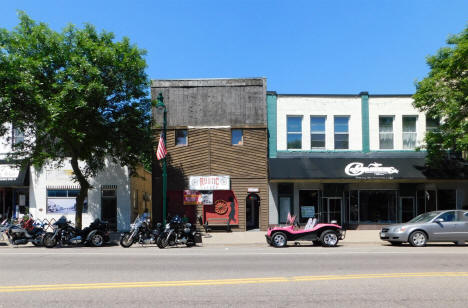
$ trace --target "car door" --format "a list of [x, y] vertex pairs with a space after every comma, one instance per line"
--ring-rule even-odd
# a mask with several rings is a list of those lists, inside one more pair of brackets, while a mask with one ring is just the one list
[[459, 238], [458, 227], [459, 222], [457, 218], [457, 214], [456, 211], [448, 211], [439, 215], [436, 220], [441, 218], [444, 220], [441, 222], [433, 222], [438, 225], [438, 232], [437, 241], [451, 241], [455, 240]]
[[461, 213], [461, 217], [459, 226], [461, 230], [460, 232], [461, 234], [461, 238], [465, 240], [466, 241], [468, 241], [468, 211], [462, 211]]

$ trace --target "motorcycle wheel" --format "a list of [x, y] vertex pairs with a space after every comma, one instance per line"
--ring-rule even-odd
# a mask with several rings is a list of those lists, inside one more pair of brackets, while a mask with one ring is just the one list
[[196, 245], [195, 242], [189, 241], [191, 242], [187, 242], [186, 245], [188, 247], [192, 247]]
[[57, 244], [57, 239], [53, 237], [53, 234], [51, 233], [49, 234], [44, 235], [43, 242], [44, 246], [48, 248], [52, 248], [56, 246]]
[[39, 247], [43, 246], [43, 241], [44, 237], [43, 235], [41, 236], [36, 240], [38, 241], [32, 241], [32, 244], [37, 247]]
[[157, 246], [161, 249], [163, 249], [167, 247], [168, 246], [168, 242], [167, 237], [162, 237], [160, 236], [157, 241]]
[[95, 247], [102, 247], [104, 243], [104, 239], [102, 235], [98, 233], [94, 234], [96, 235], [93, 235], [90, 241], [91, 245]]
[[128, 248], [132, 246], [133, 242], [133, 240], [131, 238], [131, 234], [129, 233], [125, 233], [122, 237], [120, 241], [120, 245], [125, 248]]

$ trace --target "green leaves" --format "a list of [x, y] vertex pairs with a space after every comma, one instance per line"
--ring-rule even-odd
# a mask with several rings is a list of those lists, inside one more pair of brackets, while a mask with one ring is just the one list
[[427, 62], [431, 69], [427, 77], [416, 84], [417, 91], [414, 95], [414, 106], [419, 109], [426, 112], [429, 117], [441, 119], [441, 125], [438, 131], [427, 135], [426, 140], [429, 157], [432, 163], [436, 164], [445, 158], [446, 151], [463, 152], [468, 152], [468, 55], [468, 26], [462, 33], [450, 37], [447, 41], [449, 46], [442, 48], [435, 55], [427, 57]]

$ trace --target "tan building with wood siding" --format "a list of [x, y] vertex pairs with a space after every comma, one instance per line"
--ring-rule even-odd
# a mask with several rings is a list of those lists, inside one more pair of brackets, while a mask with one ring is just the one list
[[130, 178], [131, 192], [131, 202], [132, 206], [131, 213], [131, 222], [133, 222], [137, 215], [142, 214], [146, 209], [153, 219], [152, 212], [152, 174], [141, 166], [136, 169], [136, 174]]
[[[158, 94], [162, 93], [167, 110], [167, 129], [166, 146], [168, 153], [168, 214], [188, 215], [192, 220], [196, 215], [200, 215], [211, 225], [221, 226], [226, 223], [221, 217], [234, 216], [230, 220], [232, 231], [243, 231], [258, 228], [265, 231], [268, 226], [268, 168], [267, 156], [268, 146], [266, 104], [266, 80], [262, 78], [243, 79], [164, 80], [152, 80], [152, 96], [155, 100]], [[198, 193], [190, 182], [192, 178], [202, 181], [229, 178], [228, 188], [215, 189], [211, 191], [200, 191], [204, 195], [203, 204], [187, 205], [187, 193]], [[153, 165], [153, 209], [155, 216], [162, 218], [162, 196], [161, 164], [156, 159]], [[162, 112], [154, 107], [153, 114], [156, 124], [160, 128], [155, 130], [155, 138], [159, 139], [162, 123]], [[228, 204], [232, 196], [235, 200], [230, 209], [223, 207], [223, 201]]]

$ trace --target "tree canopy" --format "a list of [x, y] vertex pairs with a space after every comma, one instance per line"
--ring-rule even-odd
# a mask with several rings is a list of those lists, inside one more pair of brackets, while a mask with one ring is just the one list
[[468, 153], [468, 25], [461, 34], [450, 36], [447, 41], [448, 46], [441, 48], [436, 54], [427, 58], [427, 62], [430, 68], [428, 76], [421, 81], [417, 82], [416, 86], [417, 90], [413, 97], [415, 106], [422, 111], [426, 112], [427, 116], [434, 119], [440, 120], [440, 125], [438, 129], [429, 132], [426, 136], [426, 140], [429, 162], [436, 165], [444, 161], [447, 156], [446, 152], [463, 153]]
[[[77, 198], [76, 226], [80, 228], [84, 200], [90, 187], [89, 179], [105, 167], [105, 159], [110, 159], [123, 166], [135, 167], [145, 154], [151, 153], [150, 120], [149, 79], [145, 72], [146, 64], [144, 59], [145, 51], [140, 49], [127, 38], [117, 41], [112, 33], [103, 31], [98, 33], [92, 25], [86, 24], [82, 29], [69, 24], [60, 32], [54, 31], [45, 24], [35, 22], [24, 13], [19, 12], [19, 25], [11, 31], [0, 29], [0, 127], [7, 122], [22, 130], [25, 135], [24, 142], [17, 144], [14, 148], [13, 158], [39, 166], [50, 161], [62, 162], [70, 160], [74, 173], [74, 178], [80, 185], [80, 194]], [[78, 164], [79, 160], [86, 164]]]

